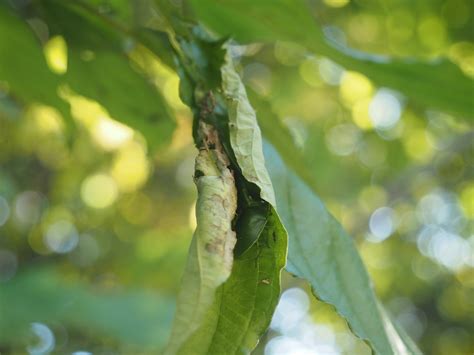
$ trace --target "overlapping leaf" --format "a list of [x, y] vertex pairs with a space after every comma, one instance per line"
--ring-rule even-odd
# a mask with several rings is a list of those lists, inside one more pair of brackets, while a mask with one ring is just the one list
[[221, 36], [231, 36], [242, 43], [279, 40], [292, 41], [300, 44], [317, 54], [326, 56], [348, 69], [363, 73], [378, 85], [393, 88], [424, 105], [443, 110], [469, 118], [473, 118], [472, 91], [473, 81], [464, 75], [458, 67], [446, 59], [440, 59], [430, 62], [424, 62], [411, 59], [404, 60], [370, 55], [345, 48], [325, 38], [306, 5], [301, 0], [265, 0], [261, 1], [243, 0], [192, 0], [196, 14], [203, 23]]
[[[216, 201], [216, 193], [212, 194], [214, 205], [210, 202], [208, 210], [204, 209], [199, 200], [204, 197], [201, 190], [197, 206], [198, 227], [206, 219], [211, 222], [208, 230], [194, 235], [178, 301], [178, 310], [167, 353], [172, 354], [218, 354], [249, 353], [256, 345], [259, 338], [269, 325], [280, 294], [280, 273], [286, 262], [286, 233], [272, 207], [263, 231], [255, 244], [241, 256], [232, 260], [232, 272], [224, 282], [215, 274], [224, 270], [225, 261], [222, 255], [220, 269], [211, 271], [205, 268], [210, 256], [205, 253], [206, 246], [200, 246], [210, 233], [218, 233], [222, 222], [216, 217], [227, 204]], [[267, 202], [274, 203], [271, 183], [263, 161], [262, 142], [255, 115], [248, 102], [244, 88], [231, 62], [227, 61], [221, 70], [220, 66], [213, 66], [208, 58], [192, 58], [198, 63], [205, 63], [198, 68], [206, 72], [213, 68], [216, 72], [212, 76], [218, 79], [222, 78], [222, 87], [226, 100], [215, 99], [221, 106], [209, 109], [208, 102], [204, 105], [195, 98], [186, 101], [199, 105], [192, 108], [196, 113], [195, 120], [201, 120], [206, 115], [213, 115], [214, 110], [219, 111], [215, 129], [223, 143], [212, 141], [211, 152], [218, 151], [230, 141], [231, 147], [226, 147], [224, 154], [228, 154], [237, 179], [248, 179], [242, 184], [254, 184], [262, 189], [260, 197]], [[216, 51], [215, 46], [192, 41], [184, 42], [186, 47], [182, 51], [183, 55], [207, 55]], [[198, 89], [213, 87], [208, 83], [197, 82], [201, 76], [196, 73], [187, 76]], [[207, 173], [198, 167], [196, 173], [198, 183]], [[205, 143], [199, 155], [206, 154], [210, 144]], [[202, 122], [196, 136], [203, 140]], [[207, 286], [203, 293], [204, 280], [210, 277], [213, 282], [207, 282]], [[243, 150], [237, 150], [236, 144], [241, 145], [242, 141], [246, 142]], [[221, 234], [220, 239], [228, 239], [229, 235]], [[224, 164], [220, 169], [224, 171], [228, 164]], [[237, 189], [243, 188], [241, 184], [236, 183]], [[207, 52], [205, 48], [213, 48]], [[182, 70], [190, 70], [187, 66]], [[204, 99], [211, 97], [209, 93]]]
[[69, 108], [66, 102], [60, 99], [57, 93], [60, 82], [60, 78], [49, 70], [42, 49], [40, 42], [35, 37], [32, 31], [27, 24], [23, 22], [9, 11], [5, 6], [0, 6], [0, 81], [5, 82], [8, 86], [9, 94], [18, 99], [27, 103], [32, 102], [42, 103], [57, 108], [66, 119], [69, 115]]
[[[240, 353], [247, 354], [255, 347], [260, 337], [267, 328], [269, 324], [280, 294], [280, 271], [284, 267], [286, 258], [286, 234], [274, 211], [263, 233], [256, 244], [241, 258], [234, 260], [231, 276], [224, 284], [215, 290], [214, 302], [208, 309], [202, 321], [194, 325], [198, 329], [191, 335], [175, 344], [172, 336], [173, 347], [167, 349], [169, 354], [235, 354]], [[189, 291], [193, 282], [188, 267], [182, 284]], [[177, 302], [190, 302], [195, 294], [186, 292]]]
[[235, 215], [237, 206], [237, 191], [233, 175], [226, 165], [230, 164], [221, 151], [200, 150], [196, 162], [195, 172], [198, 191], [198, 198], [196, 206], [196, 213], [197, 227], [189, 251], [187, 264], [178, 300], [178, 307], [170, 343], [167, 351], [172, 354], [180, 352], [180, 350], [197, 329], [209, 318], [208, 311], [214, 301], [215, 290], [228, 279], [231, 273], [233, 258], [233, 249], [236, 242], [236, 235], [232, 228], [232, 221]]
[[240, 168], [245, 178], [259, 187], [261, 196], [266, 201], [275, 206], [275, 199], [272, 185], [264, 164], [261, 133], [257, 121], [255, 112], [249, 102], [247, 96], [244, 86], [229, 59], [226, 64], [221, 69], [224, 92], [227, 100], [228, 112], [230, 142]]
[[62, 79], [74, 92], [97, 101], [106, 108], [112, 117], [136, 129], [142, 133], [152, 147], [161, 145], [169, 140], [174, 127], [171, 111], [161, 93], [146, 81], [147, 80], [131, 66], [126, 52], [133, 46], [133, 37], [125, 35], [126, 29], [120, 30], [110, 25], [98, 15], [94, 13], [94, 9], [85, 8], [76, 3], [66, 3], [53, 0], [47, 0], [38, 4], [38, 9], [49, 26], [53, 35], [60, 35], [65, 38], [68, 48], [68, 68]]
[[380, 311], [370, 280], [353, 242], [337, 221], [331, 216], [317, 196], [293, 173], [285, 165], [273, 147], [266, 143], [264, 152], [268, 170], [272, 179], [276, 195], [278, 212], [288, 232], [289, 241], [287, 270], [296, 275], [309, 281], [315, 294], [320, 299], [334, 306], [339, 314], [344, 317], [355, 334], [368, 342], [374, 351], [378, 354], [410, 354], [418, 352], [410, 343], [404, 342], [386, 315]]

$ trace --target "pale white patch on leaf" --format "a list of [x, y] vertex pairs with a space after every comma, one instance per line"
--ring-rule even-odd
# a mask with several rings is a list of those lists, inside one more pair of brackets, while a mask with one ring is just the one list
[[197, 225], [189, 251], [188, 259], [178, 299], [178, 306], [171, 337], [166, 353], [172, 354], [176, 353], [184, 341], [188, 338], [197, 330], [214, 301], [216, 289], [228, 279], [231, 273], [233, 260], [233, 251], [236, 241], [236, 236], [232, 228], [232, 221], [235, 215], [237, 203], [237, 194], [233, 174], [228, 168], [227, 158], [219, 149], [211, 150], [201, 149], [197, 157], [195, 168], [198, 193], [196, 208], [196, 215]]
[[271, 181], [265, 166], [265, 162], [262, 149], [262, 138], [260, 129], [257, 122], [255, 111], [251, 106], [246, 93], [245, 88], [228, 55], [225, 62], [221, 69], [222, 83], [225, 96], [227, 100], [230, 142], [238, 163], [243, 175], [248, 181], [257, 185], [260, 189], [261, 198], [265, 200], [275, 207], [276, 206], [274, 193]]

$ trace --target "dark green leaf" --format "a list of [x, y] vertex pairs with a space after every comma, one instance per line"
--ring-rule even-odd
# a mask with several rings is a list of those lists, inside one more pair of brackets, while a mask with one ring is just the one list
[[251, 206], [245, 209], [239, 217], [236, 225], [236, 229], [238, 238], [234, 250], [234, 254], [238, 257], [245, 253], [249, 248], [255, 244], [262, 233], [267, 222], [268, 216], [268, 205], [264, 204]]

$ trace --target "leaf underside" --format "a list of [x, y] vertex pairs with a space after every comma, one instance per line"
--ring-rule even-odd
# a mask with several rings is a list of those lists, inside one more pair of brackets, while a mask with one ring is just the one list
[[338, 313], [345, 318], [354, 334], [368, 342], [376, 354], [410, 354], [419, 352], [409, 341], [404, 342], [386, 315], [380, 309], [366, 270], [351, 238], [328, 212], [317, 196], [294, 174], [288, 170], [274, 148], [269, 144], [265, 144], [264, 149], [266, 163], [275, 189], [278, 212], [287, 231], [289, 240], [287, 270], [297, 276], [308, 280], [315, 295], [323, 301], [333, 305]]

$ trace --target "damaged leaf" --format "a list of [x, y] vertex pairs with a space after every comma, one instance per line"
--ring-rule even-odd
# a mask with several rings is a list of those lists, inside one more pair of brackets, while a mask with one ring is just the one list
[[181, 345], [201, 324], [214, 300], [215, 290], [229, 278], [231, 272], [233, 257], [233, 249], [236, 242], [236, 236], [232, 228], [232, 221], [234, 217], [237, 205], [237, 193], [233, 175], [227, 166], [229, 164], [216, 135], [215, 130], [202, 123], [201, 130], [208, 130], [205, 132], [209, 145], [211, 140], [217, 149], [201, 149], [196, 159], [195, 170], [197, 174], [195, 179], [198, 191], [198, 198], [196, 206], [196, 215], [197, 225], [189, 251], [188, 259], [180, 293], [178, 297], [178, 304], [171, 339], [166, 352], [172, 354], [177, 352]]
[[261, 198], [270, 203], [271, 205], [276, 206], [274, 193], [271, 181], [265, 166], [262, 148], [262, 143], [261, 132], [257, 122], [255, 112], [251, 106], [246, 93], [245, 88], [239, 76], [235, 70], [229, 58], [226, 61], [221, 70], [222, 76], [222, 83], [227, 102], [230, 143], [242, 173], [246, 180], [257, 185], [260, 189]]
[[216, 290], [214, 303], [207, 311], [201, 323], [197, 324], [198, 328], [193, 334], [182, 341], [172, 354], [248, 354], [257, 344], [260, 337], [268, 327], [280, 295], [280, 273], [285, 264], [286, 256], [286, 233], [273, 208], [269, 220], [259, 240], [240, 258], [234, 260], [231, 276], [227, 281]]
[[[270, 322], [280, 294], [280, 273], [286, 262], [286, 233], [273, 207], [274, 201], [272, 186], [263, 159], [262, 140], [254, 113], [249, 103], [242, 83], [229, 58], [222, 68], [207, 58], [190, 58], [197, 62], [208, 64], [192, 68], [186, 64], [190, 61], [181, 59], [180, 74], [187, 81], [186, 101], [194, 112], [194, 137], [199, 153], [196, 163], [195, 179], [198, 187], [198, 202], [196, 208], [198, 226], [191, 245], [186, 268], [178, 301], [178, 310], [167, 354], [215, 354], [248, 353], [256, 346], [259, 338], [266, 330]], [[219, 49], [213, 45], [203, 46], [201, 41], [186, 44], [185, 50], [178, 48], [180, 55], [209, 55]], [[212, 70], [215, 77], [222, 78], [218, 88], [200, 81], [201, 74], [191, 70]], [[196, 46], [201, 49], [192, 51], [186, 50]], [[221, 215], [225, 209], [225, 218]], [[213, 48], [212, 52], [205, 48]]]

